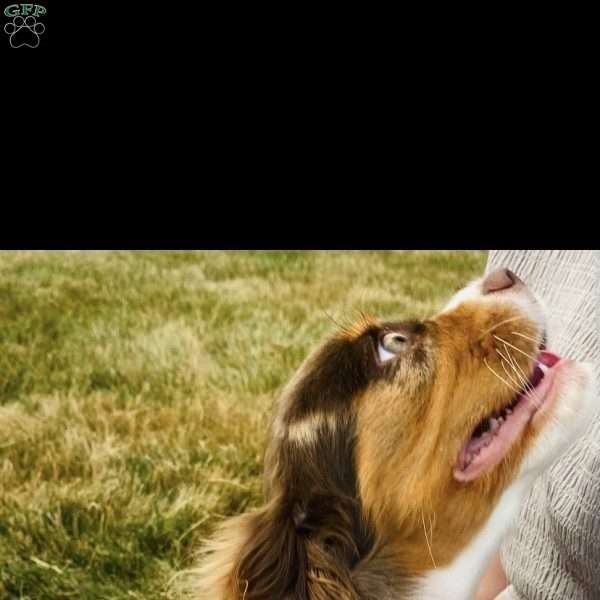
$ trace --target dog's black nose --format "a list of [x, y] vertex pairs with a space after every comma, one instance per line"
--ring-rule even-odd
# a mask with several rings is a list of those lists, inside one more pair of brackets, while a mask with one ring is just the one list
[[500, 268], [490, 273], [484, 280], [482, 286], [482, 290], [483, 294], [487, 294], [507, 289], [512, 287], [517, 284], [521, 283], [521, 281], [513, 272], [506, 268]]

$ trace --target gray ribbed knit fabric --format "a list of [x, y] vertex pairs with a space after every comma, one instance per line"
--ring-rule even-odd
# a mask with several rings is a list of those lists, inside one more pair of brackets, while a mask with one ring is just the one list
[[[589, 428], [584, 436], [536, 482], [518, 520], [517, 531], [504, 542], [501, 555], [511, 586], [498, 596], [496, 600], [600, 600], [600, 417]], [[545, 301], [549, 312], [549, 349], [563, 356], [595, 363], [597, 377], [600, 381], [600, 251], [490, 251], [487, 270], [503, 266], [510, 268]]]

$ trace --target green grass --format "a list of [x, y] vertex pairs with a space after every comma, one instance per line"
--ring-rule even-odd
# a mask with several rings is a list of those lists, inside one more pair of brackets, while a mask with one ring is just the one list
[[261, 462], [269, 411], [282, 386], [314, 345], [334, 328], [333, 321], [346, 322], [362, 310], [383, 317], [425, 316], [437, 310], [450, 294], [484, 269], [485, 252], [2, 252], [0, 260], [0, 599], [56, 600], [67, 599], [88, 600], [169, 598], [167, 583], [178, 570], [187, 567], [197, 540], [209, 534], [218, 520], [261, 503]]

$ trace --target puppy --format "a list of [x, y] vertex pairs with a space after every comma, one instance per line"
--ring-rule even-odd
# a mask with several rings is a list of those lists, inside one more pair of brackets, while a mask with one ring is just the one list
[[307, 359], [282, 393], [269, 435], [265, 463], [265, 504], [260, 510], [225, 521], [201, 552], [200, 564], [185, 580], [190, 599], [202, 600], [470, 600], [483, 571], [516, 516], [534, 479], [567, 448], [595, 413], [592, 368], [546, 351], [546, 322], [540, 304], [516, 275], [503, 268], [461, 290], [437, 316], [421, 321], [386, 322], [366, 317], [330, 338]]

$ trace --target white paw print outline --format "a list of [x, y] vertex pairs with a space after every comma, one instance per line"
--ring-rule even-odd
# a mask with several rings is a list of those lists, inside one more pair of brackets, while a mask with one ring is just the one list
[[[11, 47], [16, 48], [23, 46], [27, 46], [31, 48], [36, 48], [40, 42], [40, 35], [44, 33], [45, 27], [42, 22], [37, 22], [37, 20], [32, 14], [24, 18], [18, 15], [13, 18], [12, 22], [5, 23], [4, 30], [10, 37], [9, 39]], [[35, 38], [35, 44], [33, 45], [24, 42], [16, 46], [13, 44], [13, 39], [16, 34], [24, 28], [28, 29]]]

